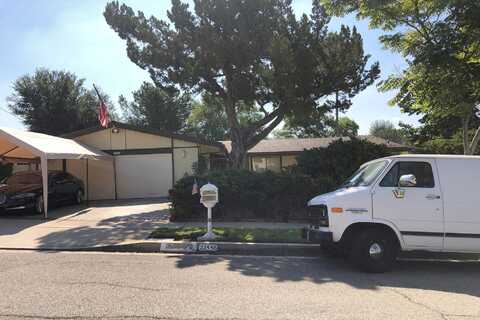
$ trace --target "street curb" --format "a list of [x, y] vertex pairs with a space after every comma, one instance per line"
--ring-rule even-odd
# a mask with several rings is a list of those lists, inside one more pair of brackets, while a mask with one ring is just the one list
[[247, 255], [270, 256], [318, 256], [320, 253], [320, 246], [316, 244], [280, 243], [249, 243], [227, 242], [209, 242], [171, 241], [145, 240], [147, 241], [91, 248], [87, 248], [85, 251], [123, 252], [154, 253], [159, 253], [212, 254]]

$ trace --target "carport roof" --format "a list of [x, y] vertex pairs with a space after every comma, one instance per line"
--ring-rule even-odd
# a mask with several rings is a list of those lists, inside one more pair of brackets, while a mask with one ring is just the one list
[[110, 158], [111, 156], [101, 151], [91, 147], [86, 146], [80, 143], [70, 139], [61, 138], [50, 135], [10, 128], [0, 127], [0, 158], [15, 159], [33, 159], [37, 158], [52, 159], [89, 159]]

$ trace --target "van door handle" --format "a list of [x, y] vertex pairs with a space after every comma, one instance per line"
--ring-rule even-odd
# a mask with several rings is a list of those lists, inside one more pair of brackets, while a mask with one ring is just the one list
[[438, 195], [430, 194], [426, 196], [426, 199], [431, 200], [440, 199], [440, 196]]

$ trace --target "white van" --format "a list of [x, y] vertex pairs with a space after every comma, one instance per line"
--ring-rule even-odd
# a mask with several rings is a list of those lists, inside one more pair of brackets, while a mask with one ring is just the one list
[[311, 224], [306, 231], [306, 235], [310, 241], [320, 243], [327, 250], [340, 250], [349, 257], [351, 262], [365, 271], [374, 272], [384, 272], [390, 270], [400, 250], [415, 250], [480, 253], [480, 156], [432, 155], [400, 155], [378, 159], [364, 164], [336, 191], [315, 197], [308, 202], [308, 207]]

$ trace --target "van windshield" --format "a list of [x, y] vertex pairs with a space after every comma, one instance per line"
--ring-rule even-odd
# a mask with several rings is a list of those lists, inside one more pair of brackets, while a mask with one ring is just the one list
[[348, 179], [340, 186], [346, 188], [350, 187], [365, 186], [369, 186], [379, 175], [384, 170], [388, 163], [387, 161], [378, 161], [362, 167], [358, 170]]

